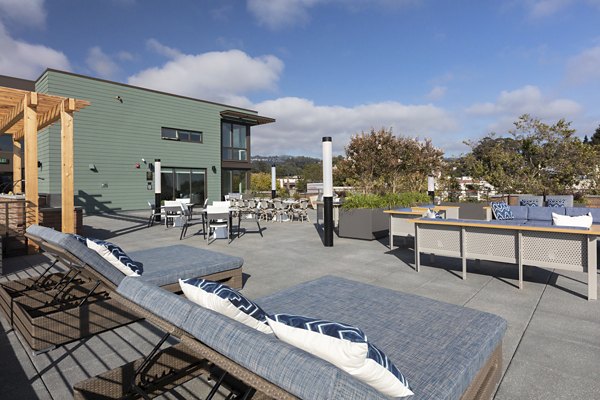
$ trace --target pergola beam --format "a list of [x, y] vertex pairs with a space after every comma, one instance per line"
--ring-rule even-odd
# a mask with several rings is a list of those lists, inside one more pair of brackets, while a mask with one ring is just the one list
[[24, 101], [20, 101], [13, 107], [9, 113], [0, 119], [0, 134], [4, 133], [14, 126], [15, 124], [23, 118]]
[[75, 233], [74, 197], [74, 142], [73, 144], [74, 133], [73, 116], [75, 108], [75, 100], [71, 98], [63, 100], [60, 105], [61, 137], [61, 179], [62, 223], [62, 232], [67, 233]]
[[[38, 186], [37, 147], [38, 140], [37, 139], [37, 95], [33, 92], [26, 96], [23, 102], [24, 106], [23, 128], [24, 132], [25, 186], [26, 214], [26, 225], [27, 227], [33, 224], [38, 224], [39, 220], [39, 212], [38, 208], [39, 196]], [[31, 253], [36, 251], [36, 247], [30, 244], [29, 251]]]

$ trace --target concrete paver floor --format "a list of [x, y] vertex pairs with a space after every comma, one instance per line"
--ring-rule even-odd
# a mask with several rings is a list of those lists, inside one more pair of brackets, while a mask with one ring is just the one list
[[[460, 280], [460, 260], [439, 257], [431, 264], [428, 257], [422, 257], [423, 266], [420, 272], [414, 271], [414, 253], [410, 247], [402, 247], [389, 251], [386, 240], [368, 241], [334, 238], [334, 247], [324, 248], [315, 223], [315, 213], [311, 212], [311, 223], [262, 223], [264, 238], [257, 233], [255, 224], [244, 223], [241, 237], [228, 244], [224, 239], [207, 245], [197, 225], [189, 228], [187, 237], [179, 242], [179, 229], [155, 225], [146, 229], [146, 213], [135, 213], [84, 217], [84, 235], [113, 241], [129, 252], [173, 244], [184, 244], [243, 257], [245, 280], [243, 293], [251, 298], [257, 298], [294, 285], [326, 275], [334, 275], [456, 304], [496, 314], [508, 320], [508, 328], [503, 345], [503, 377], [495, 395], [497, 400], [522, 399], [600, 399], [600, 301], [587, 301], [586, 274], [526, 267], [524, 290], [517, 290], [517, 271], [514, 266], [488, 262], [468, 262], [468, 280]], [[1, 320], [3, 329], [0, 333], [0, 360], [4, 367], [0, 379], [1, 398], [62, 399], [72, 397], [72, 384], [138, 358], [150, 350], [161, 335], [160, 331], [144, 320], [63, 346], [43, 354], [33, 355], [5, 320]], [[11, 280], [38, 274], [49, 261], [44, 255], [7, 258], [2, 264], [6, 275], [0, 280]], [[161, 397], [169, 399], [204, 398], [210, 387], [201, 379], [196, 379]]]

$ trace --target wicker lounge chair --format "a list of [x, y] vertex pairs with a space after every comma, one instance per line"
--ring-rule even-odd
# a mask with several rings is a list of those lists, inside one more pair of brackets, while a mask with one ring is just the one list
[[[54, 261], [42, 276], [7, 282], [0, 284], [0, 308], [10, 322], [22, 335], [33, 350], [38, 351], [47, 349], [140, 319], [138, 315], [119, 305], [111, 298], [111, 294], [126, 276], [96, 253], [69, 235], [39, 226], [31, 226], [27, 231], [27, 237], [53, 257]], [[175, 245], [130, 253], [131, 258], [144, 263], [144, 274], [137, 278], [172, 291], [179, 291], [178, 277], [203, 277], [224, 282], [233, 287], [242, 288], [242, 258], [182, 245]], [[49, 274], [50, 267], [59, 262], [68, 269], [63, 273]]]
[[[362, 328], [372, 341], [384, 351], [407, 378], [415, 394], [409, 399], [490, 399], [500, 378], [502, 361], [502, 339], [506, 329], [506, 321], [497, 316], [467, 308], [334, 277], [326, 277], [302, 284], [256, 301], [269, 313], [278, 312], [299, 314], [348, 323]], [[387, 397], [329, 363], [281, 341], [272, 335], [265, 334], [192, 303], [183, 297], [174, 295], [138, 279], [125, 278], [117, 290], [117, 299], [165, 331], [164, 341], [170, 333], [181, 339], [176, 351], [181, 351], [181, 357], [175, 357], [180, 364], [195, 355], [195, 367], [208, 375], [211, 364], [224, 372], [216, 382], [220, 383], [228, 376], [233, 376], [247, 387], [240, 395], [249, 398], [256, 392], [258, 398], [295, 399], [387, 399]], [[153, 352], [144, 360], [138, 360], [136, 365], [145, 364], [134, 373], [123, 374], [134, 369], [131, 365], [110, 371], [74, 385], [74, 398], [79, 399], [99, 399], [118, 398], [130, 394], [156, 390], [150, 383], [173, 372], [175, 367]], [[150, 367], [152, 359], [159, 359], [162, 364]]]

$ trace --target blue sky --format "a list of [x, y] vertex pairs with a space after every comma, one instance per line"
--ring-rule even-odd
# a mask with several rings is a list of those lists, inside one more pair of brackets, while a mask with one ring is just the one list
[[363, 0], [223, 0], [198, 1], [116, 0], [0, 0], [0, 74], [34, 79], [48, 67], [257, 110], [264, 115], [276, 118], [278, 122], [253, 129], [253, 154], [321, 155], [321, 136], [333, 136], [334, 152], [341, 153], [353, 134], [389, 126], [397, 134], [430, 138], [450, 156], [468, 151], [463, 140], [476, 139], [492, 131], [505, 135], [520, 114], [528, 113], [550, 123], [562, 118], [572, 121], [579, 136], [591, 135], [600, 123], [600, 0], [507, 0], [503, 1]]

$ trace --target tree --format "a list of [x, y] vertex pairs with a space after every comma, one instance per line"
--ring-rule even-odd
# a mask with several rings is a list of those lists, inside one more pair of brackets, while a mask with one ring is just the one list
[[589, 142], [589, 144], [595, 145], [596, 146], [600, 145], [600, 124], [597, 129], [596, 129]]
[[419, 141], [417, 138], [395, 137], [391, 131], [383, 128], [378, 131], [372, 130], [368, 133], [363, 132], [359, 135], [354, 135], [345, 149], [347, 158], [338, 162], [337, 166], [340, 174], [347, 177], [347, 183], [356, 187], [364, 193], [396, 193], [400, 191], [416, 191], [425, 189], [426, 177], [434, 171], [439, 169], [442, 163], [442, 151], [434, 147], [430, 140]]
[[531, 192], [543, 194], [568, 192], [585, 179], [591, 180], [594, 187], [597, 179], [596, 167], [599, 156], [596, 146], [586, 146], [575, 135], [570, 123], [562, 119], [551, 126], [526, 114], [514, 123], [515, 128], [509, 132], [509, 137], [498, 137], [494, 134], [490, 134], [477, 142], [466, 142], [472, 149], [470, 153], [463, 157], [462, 162], [472, 177], [486, 180], [502, 193]]

